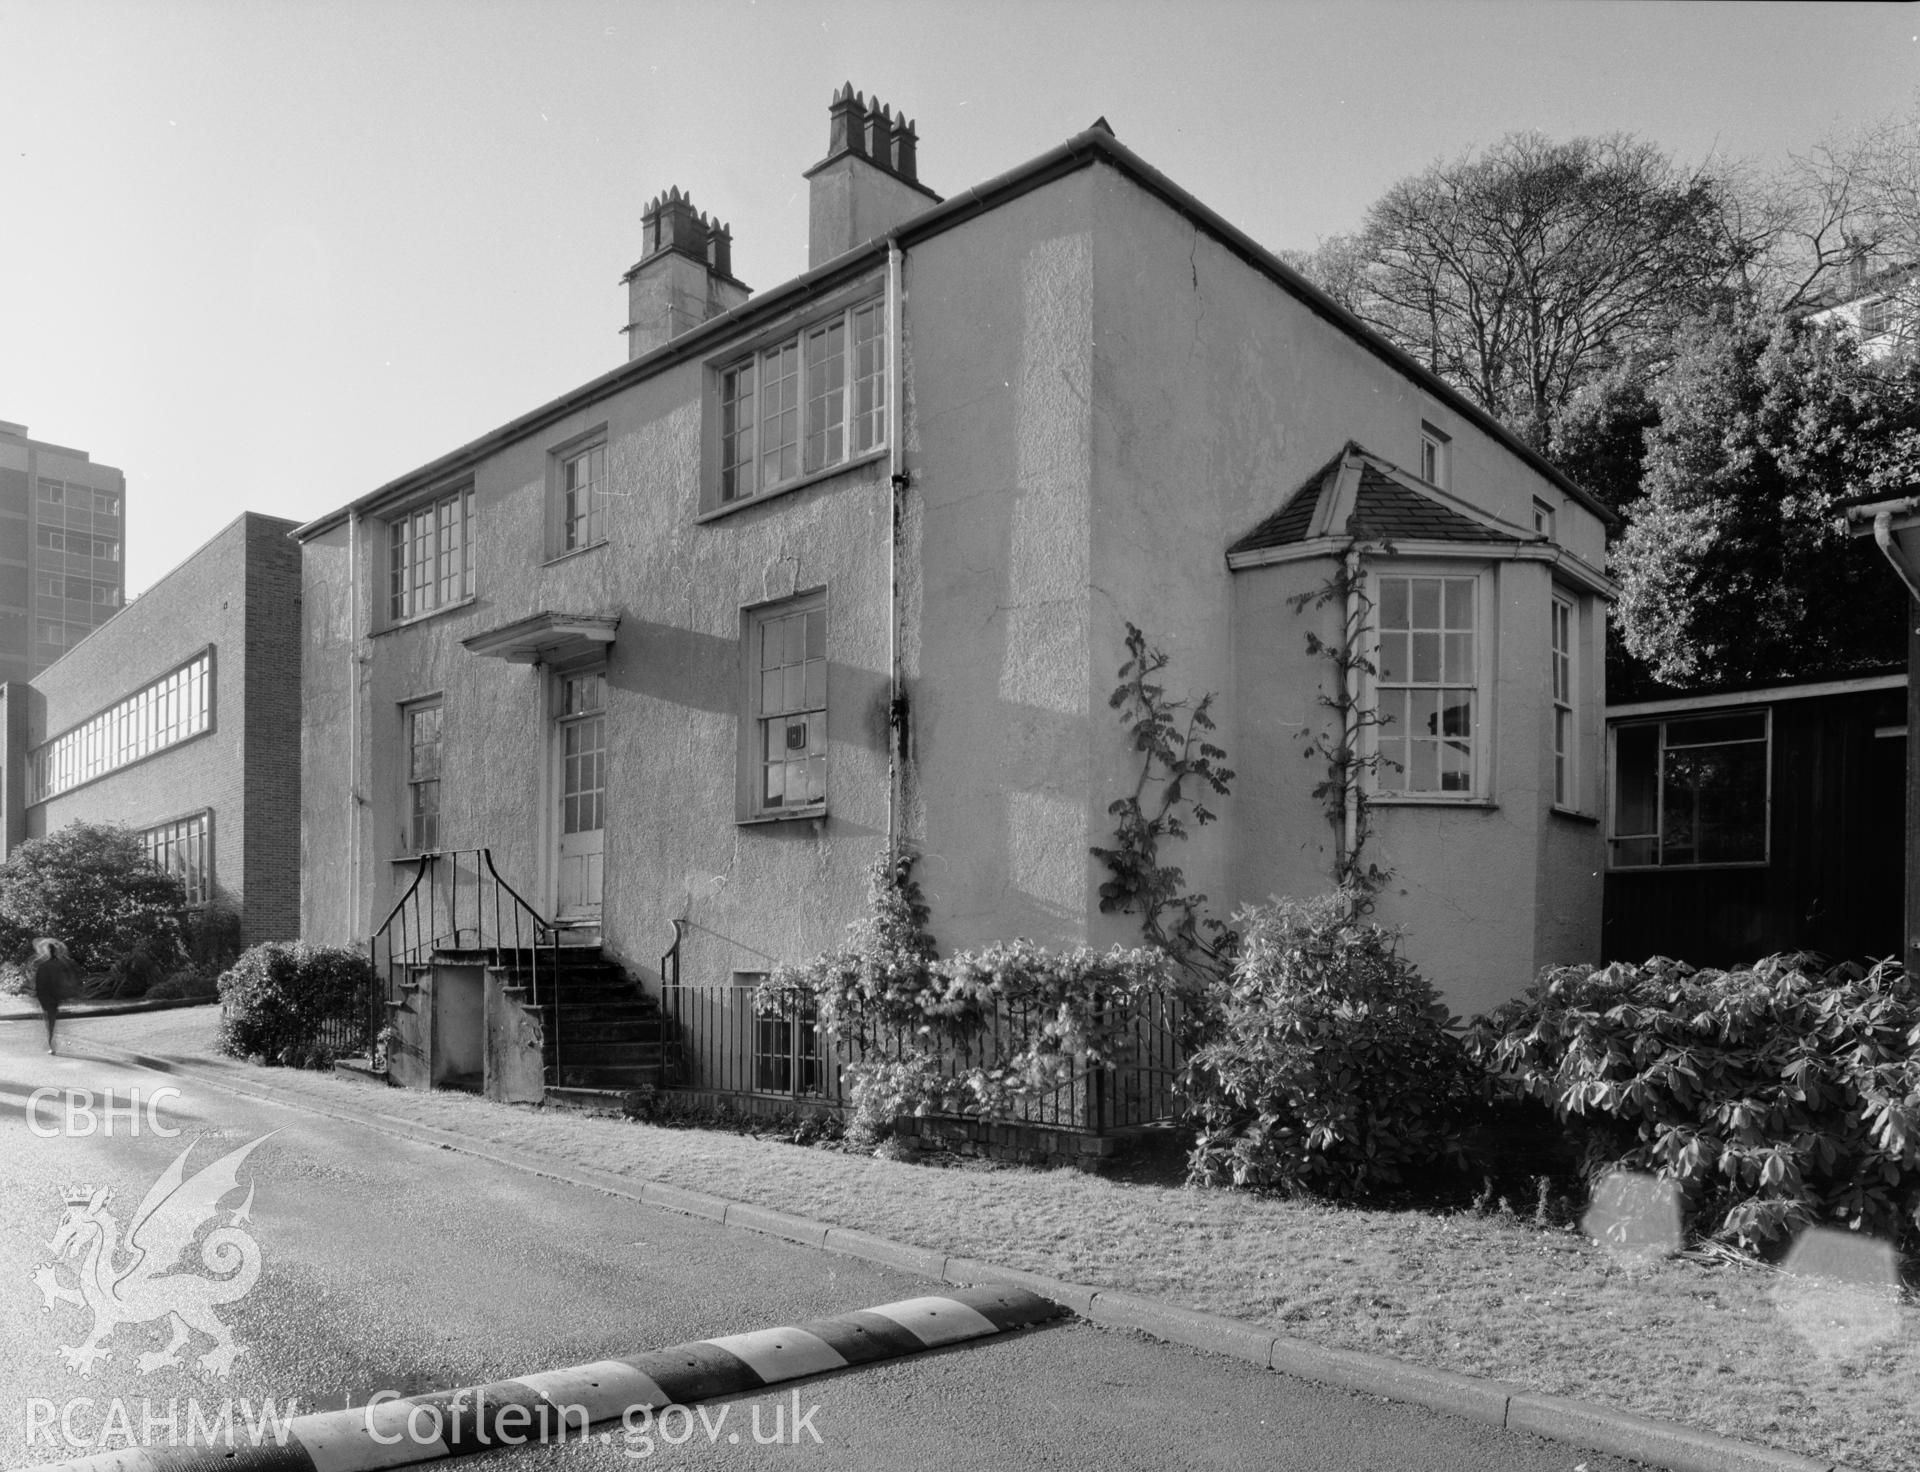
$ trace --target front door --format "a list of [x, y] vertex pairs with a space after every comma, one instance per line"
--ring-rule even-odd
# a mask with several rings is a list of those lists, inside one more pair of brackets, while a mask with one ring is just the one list
[[604, 855], [604, 829], [607, 767], [604, 669], [561, 674], [553, 729], [559, 792], [556, 919], [576, 924], [597, 924], [601, 916]]

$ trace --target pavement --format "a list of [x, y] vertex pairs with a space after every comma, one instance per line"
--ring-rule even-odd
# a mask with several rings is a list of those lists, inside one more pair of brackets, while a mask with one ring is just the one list
[[[218, 998], [195, 997], [150, 1000], [142, 998], [122, 1000], [76, 1000], [62, 1004], [61, 1018], [120, 1016], [191, 1007], [218, 1006]], [[0, 990], [0, 1022], [42, 1022], [44, 1014], [34, 998]]]
[[[1269, 1465], [1327, 1467], [1585, 1467], [1592, 1472], [1624, 1464], [1570, 1450], [1582, 1447], [1675, 1469], [1744, 1469], [1803, 1472], [1834, 1465], [1504, 1384], [1278, 1337], [1246, 1325], [1140, 1297], [1018, 1273], [711, 1195], [613, 1176], [526, 1156], [500, 1144], [421, 1125], [380, 1111], [381, 1093], [336, 1088], [323, 1110], [274, 1087], [275, 1073], [180, 1056], [156, 1057], [113, 1047], [77, 1029], [67, 1033], [66, 1056], [24, 1069], [26, 1035], [0, 1028], [0, 1076], [106, 1069], [125, 1089], [142, 1077], [149, 1089], [163, 1081], [191, 1092], [208, 1115], [284, 1115], [289, 1104], [307, 1116], [298, 1132], [322, 1131], [341, 1143], [338, 1131], [357, 1132], [360, 1154], [369, 1152], [365, 1131], [377, 1131], [391, 1143], [375, 1150], [400, 1162], [398, 1195], [417, 1211], [471, 1210], [476, 1191], [519, 1201], [537, 1191], [546, 1205], [539, 1240], [550, 1253], [560, 1244], [576, 1244], [564, 1263], [569, 1278], [549, 1288], [556, 1308], [581, 1303], [579, 1237], [593, 1241], [589, 1202], [639, 1204], [650, 1220], [688, 1222], [710, 1251], [762, 1240], [811, 1259], [842, 1264], [828, 1273], [906, 1275], [916, 1284], [1015, 1284], [1074, 1311], [1086, 1323], [1135, 1335], [1066, 1326], [1015, 1338], [1071, 1340], [1072, 1354], [1042, 1356], [1043, 1369], [980, 1389], [980, 1404], [993, 1408], [990, 1420], [976, 1416], [968, 1435], [977, 1450], [993, 1449], [1038, 1465], [1155, 1466]], [[1116, 1424], [1087, 1425], [1087, 1413], [1112, 1410], [1098, 1368], [1118, 1345], [1154, 1349], [1160, 1358], [1142, 1373], [1156, 1394], [1132, 1403]], [[403, 1358], [427, 1383], [400, 1390], [415, 1394], [504, 1377], [496, 1366], [486, 1376], [463, 1376], [401, 1333], [397, 1337]], [[976, 1465], [943, 1440], [924, 1460], [899, 1456], [902, 1444], [929, 1429], [885, 1414], [886, 1454], [875, 1465]], [[554, 1343], [550, 1315], [534, 1324], [523, 1319], [512, 1338], [521, 1371], [549, 1344], [545, 1365], [578, 1364]], [[1033, 1387], [1046, 1387], [1040, 1421], [1065, 1436], [1045, 1439], [1057, 1454], [1040, 1457], [1037, 1437], [1009, 1439], [1033, 1413]], [[1283, 1461], [1264, 1431], [1271, 1416], [1251, 1415], [1260, 1432], [1246, 1424], [1249, 1413], [1265, 1409], [1295, 1430]], [[439, 1240], [412, 1223], [391, 1222], [372, 1235], [383, 1244]], [[410, 1323], [438, 1325], [447, 1321], [445, 1302], [417, 1307]], [[1060, 1460], [1060, 1447], [1105, 1446], [1105, 1460]], [[0, 1079], [0, 1107], [25, 1097], [20, 1085]], [[631, 1354], [635, 1339], [598, 1345], [595, 1355]], [[697, 1253], [684, 1265], [705, 1283], [710, 1265]], [[775, 1300], [789, 1314], [803, 1303], [784, 1291]], [[872, 1371], [865, 1369], [843, 1383], [865, 1390]], [[357, 1208], [390, 1217], [390, 1200]], [[466, 1240], [473, 1223], [465, 1221], [445, 1241]], [[621, 1452], [596, 1466], [631, 1465]], [[1135, 1387], [1144, 1382], [1124, 1376], [1105, 1384]], [[379, 1261], [390, 1273], [394, 1249], [388, 1246]], [[445, 1154], [467, 1157], [449, 1174]], [[529, 1452], [486, 1452], [488, 1458], [527, 1456]], [[759, 1322], [791, 1322], [775, 1311]], [[483, 1278], [498, 1278], [498, 1267], [477, 1270]], [[436, 1262], [430, 1276], [437, 1283], [446, 1266]], [[369, 1385], [364, 1361], [355, 1385]], [[860, 1465], [857, 1453], [832, 1465]], [[1330, 1433], [1323, 1423], [1330, 1414], [1340, 1429]], [[582, 1456], [576, 1445], [564, 1454], [573, 1462]], [[857, 1436], [841, 1447], [866, 1449]], [[1145, 1423], [1138, 1413], [1143, 1404], [1153, 1408]], [[482, 1213], [498, 1229], [498, 1211]], [[389, 1328], [382, 1336], [392, 1348], [396, 1337]], [[856, 1416], [864, 1436], [873, 1427]], [[646, 1236], [668, 1235], [657, 1225]], [[1002, 1465], [992, 1456], [977, 1465]], [[1139, 1334], [1165, 1343], [1152, 1347]]]

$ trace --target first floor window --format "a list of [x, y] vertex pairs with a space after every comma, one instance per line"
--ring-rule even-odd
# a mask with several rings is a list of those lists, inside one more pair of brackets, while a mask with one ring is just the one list
[[205, 905], [211, 893], [210, 855], [211, 813], [203, 812], [143, 830], [138, 835], [145, 847], [149, 863], [160, 871], [178, 876], [182, 881], [189, 905]]
[[40, 802], [212, 728], [212, 653], [209, 649], [77, 726], [28, 753], [28, 802]]
[[1448, 457], [1449, 437], [1432, 426], [1423, 423], [1421, 427], [1419, 477], [1432, 485], [1445, 489], [1448, 477]]
[[440, 846], [441, 783], [443, 748], [443, 708], [437, 703], [409, 707], [405, 713], [407, 812], [406, 845], [411, 853], [435, 852]]
[[1613, 729], [1613, 798], [1609, 838], [1609, 861], [1613, 868], [1672, 867], [1766, 862], [1768, 856], [1769, 712], [1761, 711], [1730, 714], [1707, 714], [1621, 725]]
[[1578, 791], [1575, 746], [1577, 731], [1575, 709], [1575, 663], [1574, 640], [1576, 624], [1573, 604], [1569, 599], [1556, 595], [1551, 600], [1550, 623], [1550, 654], [1555, 772], [1554, 803], [1560, 807], [1577, 808]]
[[474, 588], [472, 545], [473, 491], [468, 488], [417, 507], [389, 522], [389, 618], [399, 620], [414, 617], [472, 596]]
[[596, 445], [564, 457], [561, 467], [562, 524], [561, 551], [571, 551], [594, 545], [605, 538], [605, 445]]
[[720, 500], [724, 502], [746, 498], [872, 450], [884, 443], [886, 403], [886, 350], [884, 302], [873, 301], [829, 318], [724, 368], [720, 375]]
[[1375, 787], [1384, 795], [1469, 795], [1477, 791], [1481, 736], [1478, 580], [1475, 576], [1381, 576], [1376, 581], [1378, 648], [1375, 664], [1376, 725]]
[[747, 628], [751, 744], [752, 810], [759, 816], [820, 807], [826, 799], [826, 609], [824, 599], [816, 596], [752, 613]]

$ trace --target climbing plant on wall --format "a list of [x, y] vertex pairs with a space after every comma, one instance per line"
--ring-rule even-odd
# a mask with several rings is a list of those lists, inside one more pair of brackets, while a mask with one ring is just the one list
[[1216, 815], [1206, 804], [1209, 797], [1227, 797], [1235, 773], [1225, 765], [1226, 751], [1212, 740], [1211, 692], [1196, 700], [1172, 698], [1158, 678], [1170, 661], [1166, 653], [1149, 645], [1143, 632], [1129, 620], [1126, 626], [1126, 656], [1109, 703], [1124, 723], [1139, 763], [1133, 790], [1108, 806], [1116, 821], [1114, 845], [1090, 849], [1109, 871], [1099, 891], [1102, 912], [1139, 914], [1144, 937], [1184, 966], [1215, 974], [1233, 946], [1232, 930], [1206, 912], [1206, 895], [1187, 891], [1184, 870], [1166, 860], [1163, 845], [1188, 838], [1190, 829], [1212, 822]]
[[1370, 827], [1369, 777], [1383, 760], [1365, 735], [1386, 722], [1365, 694], [1366, 683], [1378, 672], [1368, 653], [1373, 602], [1368, 593], [1363, 555], [1356, 549], [1337, 564], [1325, 583], [1290, 600], [1294, 613], [1333, 606], [1341, 612], [1340, 636], [1330, 641], [1311, 628], [1304, 634], [1308, 655], [1325, 660], [1331, 675], [1316, 699], [1333, 717], [1326, 727], [1307, 731], [1303, 755], [1324, 770], [1311, 792], [1322, 805], [1334, 836], [1333, 880], [1358, 913], [1368, 911], [1390, 874], [1366, 855]]

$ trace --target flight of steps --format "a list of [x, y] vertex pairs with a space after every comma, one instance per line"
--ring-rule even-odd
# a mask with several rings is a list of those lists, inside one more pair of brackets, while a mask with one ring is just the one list
[[[557, 972], [553, 967], [551, 950], [539, 952], [539, 1011], [545, 1036], [545, 1067], [548, 1097], [553, 1103], [616, 1104], [621, 1094], [660, 1087], [664, 1077], [666, 1023], [658, 1006], [618, 964], [605, 958], [599, 947], [565, 946], [560, 948]], [[493, 967], [530, 1007], [532, 972], [527, 952], [498, 951]]]

